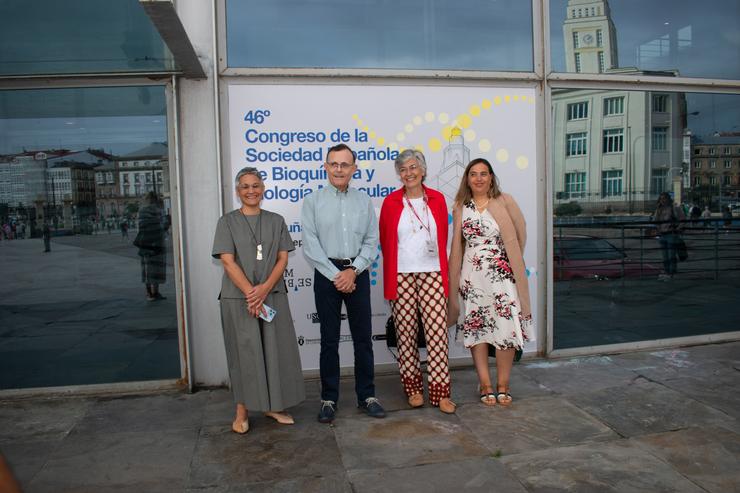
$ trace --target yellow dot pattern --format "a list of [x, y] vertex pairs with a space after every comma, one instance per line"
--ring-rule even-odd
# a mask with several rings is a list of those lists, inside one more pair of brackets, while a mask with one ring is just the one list
[[[368, 134], [369, 139], [374, 140], [377, 146], [386, 146], [393, 151], [402, 151], [409, 147], [424, 152], [425, 147], [424, 143], [413, 143], [406, 147], [400, 147], [398, 143], [406, 141], [410, 134], [418, 127], [426, 123], [430, 124], [437, 123], [443, 125], [440, 134], [441, 139], [433, 136], [426, 143], [426, 148], [431, 152], [440, 152], [444, 149], [445, 143], [450, 141], [453, 136], [462, 135], [465, 141], [470, 143], [478, 139], [477, 147], [480, 152], [487, 153], [494, 149], [490, 139], [480, 138], [472, 127], [474, 118], [481, 116], [484, 110], [491, 110], [493, 106], [515, 102], [520, 102], [534, 104], [537, 99], [529, 96], [514, 94], [513, 95], [495, 96], [491, 99], [485, 98], [478, 104], [471, 104], [468, 108], [468, 112], [457, 115], [452, 121], [448, 113], [442, 112], [436, 114], [430, 111], [425, 112], [423, 116], [417, 115], [413, 116], [410, 121], [403, 126], [403, 131], [397, 132], [395, 142], [387, 143], [386, 139], [369, 128], [356, 113], [351, 116], [356, 125]], [[510, 157], [509, 150], [505, 148], [498, 148], [495, 153], [496, 160], [501, 164], [507, 163]], [[515, 161], [517, 167], [523, 170], [529, 167], [529, 158], [524, 155], [518, 155]], [[371, 162], [362, 162], [357, 165], [362, 168], [369, 167]]]

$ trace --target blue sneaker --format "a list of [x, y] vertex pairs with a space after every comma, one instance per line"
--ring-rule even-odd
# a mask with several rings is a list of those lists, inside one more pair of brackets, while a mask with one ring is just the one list
[[322, 405], [320, 411], [318, 415], [318, 421], [321, 423], [330, 423], [334, 420], [336, 411], [336, 402], [329, 400], [321, 400]]
[[364, 411], [368, 415], [375, 418], [384, 418], [386, 414], [378, 399], [374, 397], [369, 397], [363, 402], [359, 402], [358, 407]]

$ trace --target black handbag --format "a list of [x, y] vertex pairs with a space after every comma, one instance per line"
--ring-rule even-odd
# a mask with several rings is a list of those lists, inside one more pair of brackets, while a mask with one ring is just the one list
[[682, 237], [681, 237], [676, 234], [675, 245], [676, 252], [679, 260], [682, 261], [686, 261], [688, 258], [688, 254], [687, 247]]
[[[385, 335], [386, 343], [388, 348], [397, 348], [397, 332], [392, 314], [387, 320], [385, 330], [386, 328], [386, 337]], [[423, 324], [419, 316], [418, 324], [419, 326], [417, 344], [418, 348], [426, 348], [426, 342], [423, 328]]]

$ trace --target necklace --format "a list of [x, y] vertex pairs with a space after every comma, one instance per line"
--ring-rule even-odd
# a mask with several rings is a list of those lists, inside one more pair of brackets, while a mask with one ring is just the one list
[[255, 233], [250, 224], [245, 214], [241, 210], [240, 212], [246, 223], [248, 227], [253, 240], [256, 245], [256, 260], [260, 261], [263, 260], [263, 256], [261, 238], [261, 211], [258, 215], [256, 229], [259, 234], [259, 238]]
[[475, 200], [474, 198], [473, 201], [478, 212], [481, 212], [486, 209], [487, 206], [490, 201], [490, 198], [486, 198], [488, 199], [480, 206], [478, 204]]

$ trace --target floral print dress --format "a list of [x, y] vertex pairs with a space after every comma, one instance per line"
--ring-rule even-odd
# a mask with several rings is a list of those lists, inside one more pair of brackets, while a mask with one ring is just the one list
[[522, 349], [524, 342], [534, 339], [531, 315], [525, 318], [520, 315], [520, 306], [513, 272], [503, 244], [498, 225], [488, 211], [479, 212], [471, 200], [462, 209], [462, 233], [465, 244], [465, 249], [459, 286], [462, 299], [462, 314], [464, 318], [462, 324], [458, 324], [458, 337], [462, 334], [464, 346], [469, 347], [482, 343], [489, 343], [501, 350], [511, 348]]

